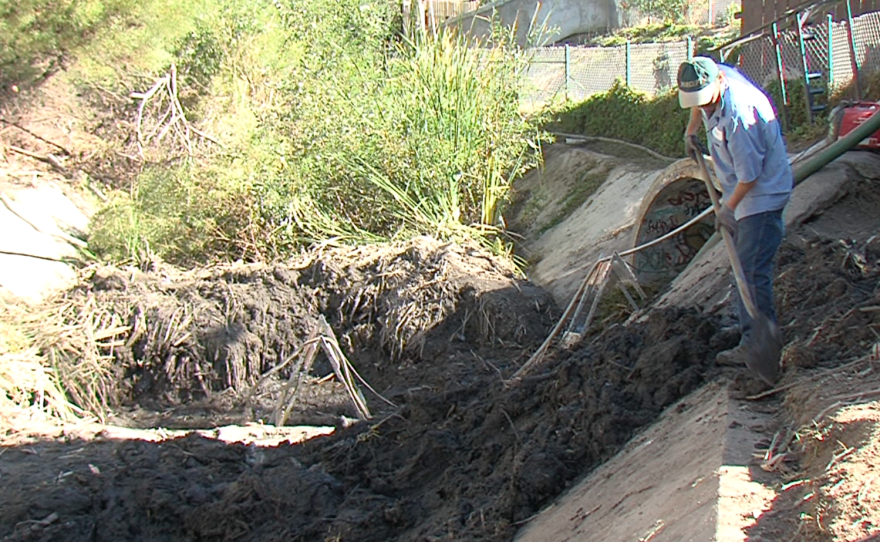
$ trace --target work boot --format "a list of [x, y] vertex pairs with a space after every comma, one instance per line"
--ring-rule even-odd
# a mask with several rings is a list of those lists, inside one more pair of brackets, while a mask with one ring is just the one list
[[734, 348], [720, 352], [716, 357], [716, 364], [720, 366], [731, 366], [735, 367], [746, 366], [746, 357], [748, 354], [747, 349], [741, 344]]
[[730, 397], [734, 399], [747, 399], [748, 397], [757, 395], [771, 388], [770, 386], [762, 380], [753, 376], [749, 373], [741, 372], [737, 372], [731, 381], [729, 389]]
[[741, 339], [741, 331], [739, 325], [732, 325], [723, 327], [716, 331], [711, 337], [709, 343], [710, 348], [721, 350], [726, 350], [742, 342]]

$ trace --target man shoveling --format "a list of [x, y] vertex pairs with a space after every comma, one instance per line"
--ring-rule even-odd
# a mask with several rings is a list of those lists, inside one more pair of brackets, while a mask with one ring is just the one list
[[709, 57], [696, 57], [681, 64], [678, 74], [680, 107], [691, 110], [685, 134], [685, 150], [703, 166], [701, 146], [697, 134], [701, 120], [707, 132], [710, 153], [722, 194], [722, 200], [716, 208], [716, 227], [724, 236], [737, 281], [741, 340], [737, 347], [717, 354], [718, 365], [745, 365], [771, 385], [778, 379], [781, 342], [773, 301], [773, 278], [774, 258], [784, 235], [783, 210], [790, 198], [793, 178], [779, 124], [769, 98], [733, 67], [717, 64]]

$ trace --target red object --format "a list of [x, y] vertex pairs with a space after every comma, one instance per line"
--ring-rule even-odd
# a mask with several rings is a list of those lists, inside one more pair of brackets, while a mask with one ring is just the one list
[[[880, 105], [876, 102], [856, 102], [844, 108], [842, 114], [838, 131], [838, 139], [843, 137], [863, 123], [880, 109]], [[880, 129], [869, 137], [865, 139], [857, 145], [856, 148], [869, 149], [880, 149]]]

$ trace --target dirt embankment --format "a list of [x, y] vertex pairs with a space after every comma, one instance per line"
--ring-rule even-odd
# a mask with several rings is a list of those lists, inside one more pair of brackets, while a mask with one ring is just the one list
[[264, 419], [270, 416], [290, 375], [282, 370], [245, 405], [243, 399], [256, 379], [304, 342], [321, 314], [329, 322], [355, 369], [393, 408], [362, 388], [373, 411], [374, 421], [343, 428], [356, 413], [338, 381], [318, 379], [332, 370], [321, 357], [309, 382], [295, 401], [289, 423], [337, 423], [337, 434], [301, 445], [264, 449], [218, 442], [195, 436], [158, 443], [78, 439], [74, 431], [65, 442], [42, 442], [6, 449], [2, 474], [5, 487], [35, 487], [31, 492], [2, 492], [0, 534], [11, 539], [92, 538], [226, 539], [369, 540], [509, 540], [518, 526], [579, 475], [613, 453], [666, 406], [703, 383], [717, 330], [712, 320], [688, 311], [667, 311], [641, 326], [614, 326], [586, 347], [549, 358], [539, 371], [516, 384], [505, 381], [544, 338], [558, 315], [549, 296], [479, 250], [422, 240], [403, 246], [326, 252], [290, 266], [242, 268], [164, 277], [107, 270], [95, 274], [89, 284], [67, 294], [69, 299], [93, 297], [129, 320], [131, 344], [114, 350], [121, 374], [117, 413], [137, 404], [129, 419], [164, 425], [240, 421], [252, 407]]

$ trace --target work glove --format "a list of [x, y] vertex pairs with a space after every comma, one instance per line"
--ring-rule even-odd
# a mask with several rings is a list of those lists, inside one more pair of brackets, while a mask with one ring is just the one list
[[697, 135], [688, 135], [687, 133], [684, 137], [685, 150], [688, 157], [696, 161], [698, 153], [704, 155], [708, 154], [705, 148], [699, 139]]
[[722, 204], [716, 214], [715, 227], [716, 231], [720, 232], [722, 228], [731, 234], [735, 233], [737, 226], [737, 222], [734, 210], [728, 206]]

